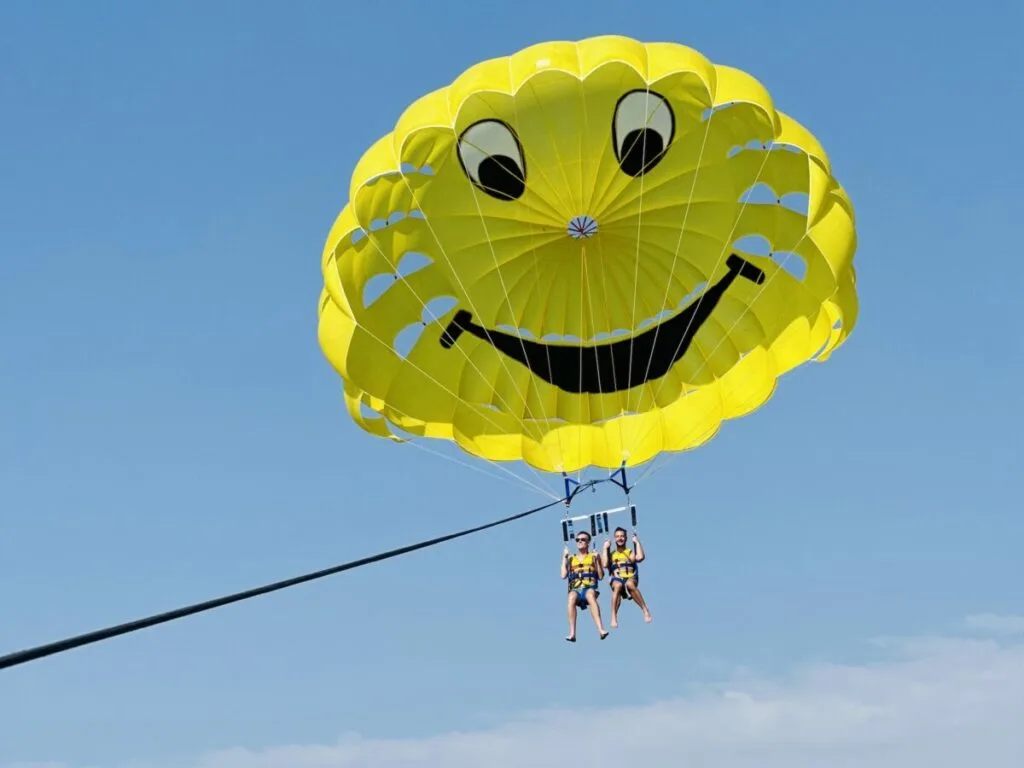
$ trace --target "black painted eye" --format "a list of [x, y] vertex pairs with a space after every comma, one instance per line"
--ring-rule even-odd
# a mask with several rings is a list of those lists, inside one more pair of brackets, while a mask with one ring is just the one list
[[523, 195], [526, 184], [526, 172], [522, 149], [517, 137], [509, 126], [499, 120], [485, 120], [474, 124], [465, 130], [459, 138], [458, 153], [464, 172], [480, 190], [499, 200], [515, 200]]
[[621, 170], [634, 178], [650, 170], [663, 158], [674, 136], [674, 114], [666, 99], [653, 91], [636, 90], [625, 94], [616, 105], [612, 129], [614, 149]]

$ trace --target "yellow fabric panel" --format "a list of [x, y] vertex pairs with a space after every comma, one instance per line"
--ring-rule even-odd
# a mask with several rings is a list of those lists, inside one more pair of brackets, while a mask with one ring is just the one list
[[[825, 360], [852, 332], [859, 311], [853, 263], [857, 240], [853, 207], [818, 140], [796, 120], [778, 111], [766, 87], [746, 72], [713, 63], [686, 46], [607, 36], [580, 41], [544, 43], [472, 66], [452, 83], [417, 100], [401, 115], [393, 131], [370, 146], [353, 171], [348, 202], [329, 233], [322, 259], [324, 286], [319, 303], [319, 340], [327, 358], [343, 379], [346, 408], [358, 425], [373, 435], [396, 440], [419, 436], [451, 440], [469, 453], [497, 461], [522, 460], [545, 471], [640, 464], [661, 452], [693, 449], [713, 437], [725, 420], [749, 414], [770, 399], [780, 375], [812, 359]], [[746, 199], [759, 184], [771, 189], [779, 202]], [[414, 253], [427, 263], [414, 272], [403, 267]], [[761, 237], [765, 252], [753, 252], [743, 238]], [[368, 286], [384, 280], [388, 287], [370, 300]], [[406, 334], [416, 338], [407, 350], [398, 343]]]

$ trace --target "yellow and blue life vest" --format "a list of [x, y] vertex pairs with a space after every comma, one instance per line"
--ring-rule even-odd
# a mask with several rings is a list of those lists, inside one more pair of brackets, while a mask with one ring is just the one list
[[597, 583], [597, 574], [595, 564], [596, 553], [590, 552], [582, 556], [578, 554], [572, 555], [570, 559], [568, 579], [570, 589], [584, 589], [588, 587], [595, 587]]
[[635, 563], [630, 561], [631, 551], [628, 547], [621, 551], [615, 550], [610, 551], [609, 568], [611, 578], [625, 581], [636, 577], [637, 573], [637, 568]]

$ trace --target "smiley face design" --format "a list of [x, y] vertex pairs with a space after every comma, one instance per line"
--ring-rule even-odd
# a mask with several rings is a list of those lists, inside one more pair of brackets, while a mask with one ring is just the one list
[[496, 460], [523, 460], [545, 471], [638, 464], [663, 451], [689, 449], [711, 438], [724, 420], [748, 413], [767, 401], [782, 373], [811, 359], [825, 359], [851, 332], [858, 312], [852, 261], [856, 240], [852, 204], [832, 176], [828, 158], [810, 132], [777, 110], [763, 86], [744, 72], [713, 64], [688, 47], [604, 37], [573, 43], [547, 43], [474, 66], [450, 85], [410, 105], [393, 130], [364, 153], [352, 177], [349, 201], [336, 221], [324, 251], [319, 335], [323, 351], [345, 381], [345, 399], [352, 419], [375, 435], [400, 439], [421, 436], [453, 440], [470, 453]]

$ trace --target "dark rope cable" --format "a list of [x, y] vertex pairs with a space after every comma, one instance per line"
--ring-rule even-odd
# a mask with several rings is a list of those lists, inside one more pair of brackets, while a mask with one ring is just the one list
[[143, 629], [304, 583], [443, 543], [524, 518], [564, 502], [560, 499], [544, 505], [489, 523], [432, 539], [405, 546], [325, 569], [155, 615], [12, 653], [0, 657], [0, 670]]

